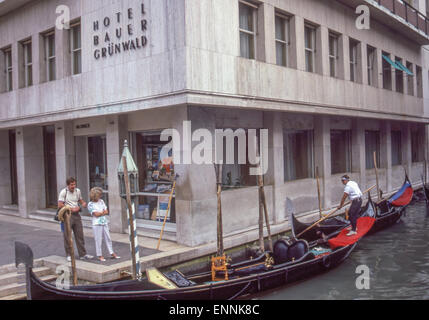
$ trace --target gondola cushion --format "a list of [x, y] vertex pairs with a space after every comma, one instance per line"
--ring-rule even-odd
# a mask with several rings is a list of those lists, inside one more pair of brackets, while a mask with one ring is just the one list
[[291, 261], [298, 260], [304, 256], [309, 250], [309, 247], [308, 243], [304, 240], [299, 240], [289, 246], [288, 251], [288, 261]]
[[285, 240], [281, 239], [280, 239], [275, 242], [275, 243], [273, 247], [273, 256], [275, 264], [280, 264], [284, 263], [288, 261], [288, 253], [289, 245]]

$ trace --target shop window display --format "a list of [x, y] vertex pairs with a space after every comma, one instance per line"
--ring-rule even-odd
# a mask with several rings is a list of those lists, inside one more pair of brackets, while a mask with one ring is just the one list
[[[139, 203], [137, 213], [137, 218], [146, 220], [159, 221], [163, 221], [167, 212], [169, 197], [172, 189], [173, 181], [175, 175], [172, 150], [163, 152], [163, 146], [169, 142], [160, 140], [160, 131], [154, 132], [136, 133], [135, 138], [136, 143], [137, 163], [139, 170], [139, 186], [140, 190]], [[173, 197], [170, 212], [167, 217], [167, 222], [175, 223], [175, 202]]]

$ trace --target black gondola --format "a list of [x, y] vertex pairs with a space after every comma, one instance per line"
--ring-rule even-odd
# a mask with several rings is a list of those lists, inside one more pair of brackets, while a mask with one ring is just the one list
[[406, 174], [405, 180], [401, 188], [393, 195], [387, 199], [383, 199], [376, 204], [376, 222], [373, 228], [372, 232], [375, 232], [393, 224], [399, 221], [402, 216], [405, 212], [406, 208], [410, 203], [413, 197], [413, 190], [412, 185], [407, 175]]
[[262, 255], [256, 259], [244, 261], [233, 265], [229, 267], [229, 280], [212, 282], [210, 267], [203, 273], [186, 276], [177, 271], [163, 274], [178, 287], [173, 289], [166, 289], [151, 282], [146, 278], [140, 280], [126, 280], [109, 283], [86, 286], [72, 286], [68, 289], [57, 288], [54, 284], [43, 282], [33, 273], [33, 254], [29, 246], [19, 242], [15, 243], [16, 266], [23, 262], [26, 267], [27, 298], [37, 300], [67, 300], [71, 299], [112, 300], [142, 299], [169, 300], [225, 300], [234, 299], [247, 294], [252, 294], [307, 278], [335, 267], [347, 258], [355, 247], [356, 243], [332, 250], [326, 248], [310, 246], [305, 240], [289, 240], [279, 239], [274, 246], [274, 252]]
[[423, 199], [425, 200], [427, 208], [428, 206], [429, 208], [429, 184], [424, 182], [426, 181], [425, 180], [422, 175], [421, 177], [422, 183], [422, 189]]

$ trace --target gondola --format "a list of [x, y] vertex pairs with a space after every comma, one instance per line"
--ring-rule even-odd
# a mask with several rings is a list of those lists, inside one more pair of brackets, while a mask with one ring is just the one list
[[346, 259], [355, 247], [357, 242], [333, 249], [328, 246], [310, 246], [306, 240], [280, 239], [275, 242], [272, 252], [267, 252], [254, 259], [244, 261], [228, 266], [228, 280], [213, 282], [210, 267], [204, 272], [191, 275], [185, 275], [176, 270], [172, 272], [164, 273], [159, 272], [159, 276], [171, 285], [168, 290], [162, 284], [150, 282], [147, 276], [140, 280], [123, 280], [110, 283], [85, 286], [72, 286], [68, 289], [59, 288], [54, 284], [41, 281], [33, 272], [33, 254], [31, 248], [25, 244], [19, 242], [15, 242], [15, 252], [16, 266], [23, 262], [26, 267], [26, 279], [27, 299], [38, 300], [159, 300], [226, 300], [235, 299], [243, 295], [256, 293], [311, 277], [319, 273], [332, 269]]
[[399, 221], [401, 217], [405, 214], [405, 210], [412, 200], [414, 191], [413, 190], [412, 185], [407, 175], [406, 174], [405, 180], [402, 186], [395, 194], [388, 198], [382, 200], [376, 204], [376, 222], [372, 232], [376, 232], [377, 231], [385, 228]]
[[[374, 233], [394, 224], [399, 221], [401, 217], [404, 213], [406, 208], [411, 202], [413, 195], [413, 191], [411, 183], [407, 175], [402, 186], [395, 194], [388, 198], [376, 203], [373, 202], [370, 196], [368, 202], [361, 210], [360, 216], [375, 216], [375, 221], [374, 225], [368, 234]], [[348, 226], [349, 222], [343, 218], [339, 217], [334, 217], [325, 220], [318, 227], [303, 234], [303, 238], [312, 243], [319, 240], [322, 232], [326, 235], [334, 235], [339, 233], [343, 228]], [[298, 234], [313, 223], [303, 223], [297, 220], [295, 216], [291, 214], [292, 225], [294, 232]]]
[[421, 196], [419, 200], [420, 201], [424, 200], [426, 204], [427, 207], [429, 207], [429, 185], [427, 182], [426, 184], [422, 174], [421, 178], [422, 184], [422, 193], [421, 191], [422, 197]]
[[[341, 232], [342, 230], [350, 225], [349, 221], [340, 216], [329, 218], [323, 221], [316, 227], [306, 232], [301, 237], [306, 240], [311, 244], [317, 243], [322, 237], [322, 232], [325, 237], [330, 238], [335, 236]], [[295, 214], [290, 210], [291, 231], [294, 236], [301, 233], [314, 223], [304, 223], [299, 221], [295, 216]], [[364, 216], [374, 217], [375, 213], [375, 206], [370, 196], [366, 204], [361, 210], [360, 217], [366, 217]], [[288, 201], [289, 206], [291, 201]], [[378, 223], [375, 220], [374, 224]]]

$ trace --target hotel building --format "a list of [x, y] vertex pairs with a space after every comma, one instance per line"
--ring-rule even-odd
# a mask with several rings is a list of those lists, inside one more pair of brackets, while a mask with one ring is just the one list
[[[347, 173], [365, 189], [375, 184], [374, 151], [377, 159], [380, 187], [386, 195], [402, 186], [405, 170], [414, 185], [419, 186], [428, 159], [429, 79], [429, 26], [427, 1], [375, 0], [95, 0], [2, 0], [0, 6], [0, 213], [52, 221], [59, 194], [68, 176], [75, 176], [86, 201], [91, 187], [102, 187], [110, 209], [111, 231], [125, 232], [127, 225], [125, 206], [119, 195], [120, 187], [117, 172], [124, 141], [128, 141], [139, 170], [138, 230], [141, 235], [158, 237], [171, 183], [157, 180], [157, 175], [173, 170], [179, 174], [176, 193], [164, 237], [185, 245], [194, 246], [216, 240], [216, 174], [212, 164], [171, 164], [161, 151], [166, 142], [161, 140], [161, 131], [172, 127], [185, 137], [184, 121], [190, 121], [193, 130], [242, 129], [246, 138], [250, 129], [268, 129], [268, 171], [265, 177], [265, 189], [270, 217], [274, 232], [287, 230], [286, 197], [292, 198], [298, 215], [318, 212], [316, 176], [320, 178], [322, 206], [327, 210], [338, 204], [343, 190], [340, 177]], [[250, 164], [223, 165], [222, 209], [225, 235], [239, 235], [258, 228], [258, 189], [255, 176], [249, 175]], [[82, 214], [86, 225], [90, 225], [90, 216], [84, 210]], [[368, 20], [370, 29], [363, 28]]]

